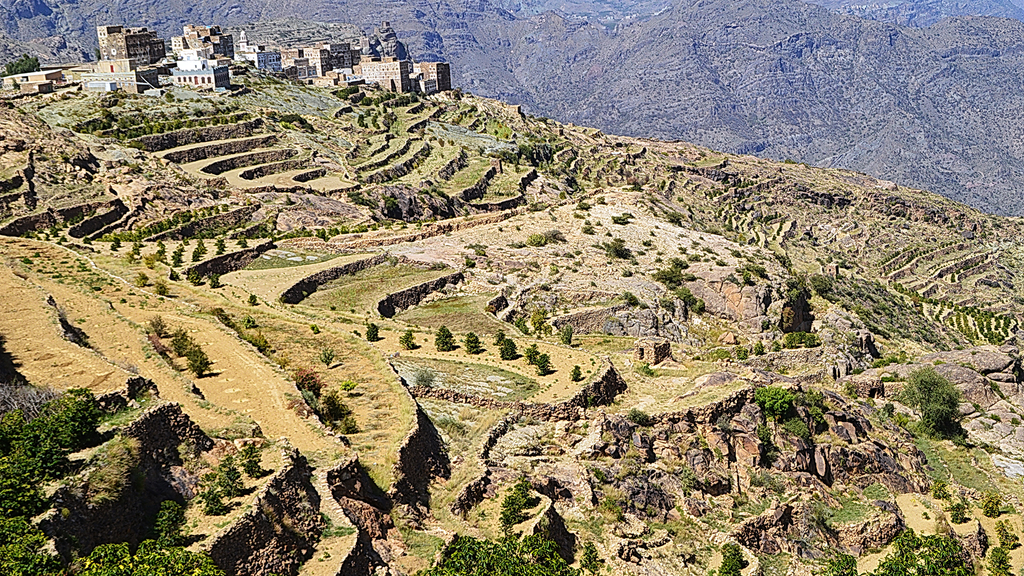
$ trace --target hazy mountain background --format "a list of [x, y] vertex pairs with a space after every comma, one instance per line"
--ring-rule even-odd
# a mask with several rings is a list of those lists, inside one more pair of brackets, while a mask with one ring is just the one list
[[535, 0], [302, 1], [289, 3], [248, 0], [227, 3], [136, 0], [103, 1], [1, 0], [0, 19], [5, 25], [0, 57], [28, 49], [50, 60], [91, 58], [98, 21], [152, 26], [166, 36], [177, 32], [185, 21], [237, 25], [252, 21], [302, 20], [352, 23], [367, 31], [382, 19], [388, 19], [418, 58], [452, 60], [455, 83], [476, 93], [523, 104], [526, 111], [629, 135], [689, 140], [723, 150], [859, 170], [908, 185], [927, 188], [994, 213], [1024, 215], [1024, 125], [1019, 121], [1024, 83], [1024, 13], [1012, 0], [951, 1], [930, 0], [854, 6], [846, 0], [821, 0], [827, 8], [792, 0], [640, 0], [623, 2]]

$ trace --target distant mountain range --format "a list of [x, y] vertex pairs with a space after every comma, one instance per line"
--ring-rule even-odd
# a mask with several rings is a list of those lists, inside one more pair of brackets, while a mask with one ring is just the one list
[[1024, 25], [1019, 20], [983, 17], [941, 18], [966, 13], [1022, 17], [1021, 7], [1008, 0], [986, 0], [972, 3], [932, 0], [855, 6], [846, 0], [820, 0], [829, 9], [793, 0], [639, 0], [622, 2], [523, 0], [345, 2], [326, 0], [273, 3], [240, 0], [233, 3], [127, 0], [115, 4], [91, 0], [66, 5], [49, 0], [21, 0], [0, 4], [0, 14], [10, 44], [0, 55], [11, 56], [25, 46], [47, 58], [81, 59], [91, 56], [97, 21], [150, 26], [169, 36], [184, 22], [238, 24], [287, 18], [352, 23], [366, 31], [387, 18], [417, 58], [452, 60], [454, 83], [476, 93], [523, 104], [526, 111], [629, 135], [688, 140], [723, 150], [855, 169], [907, 185], [930, 189], [993, 213], [1024, 215], [1024, 126], [1018, 118], [1024, 99]]

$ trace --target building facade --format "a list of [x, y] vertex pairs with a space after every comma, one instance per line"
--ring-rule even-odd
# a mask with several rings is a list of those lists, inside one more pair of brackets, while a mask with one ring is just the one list
[[164, 41], [157, 36], [155, 31], [150, 31], [146, 28], [127, 28], [120, 26], [98, 26], [97, 31], [101, 60], [109, 60], [130, 59], [135, 60], [142, 65], [156, 64], [166, 56], [166, 47]]
[[445, 62], [423, 62], [416, 65], [417, 71], [422, 75], [422, 83], [426, 85], [433, 85], [434, 90], [422, 90], [427, 94], [439, 91], [446, 91], [451, 90], [451, 84], [450, 65]]
[[225, 61], [209, 58], [212, 54], [212, 46], [199, 49], [190, 49], [182, 50], [180, 54], [182, 58], [178, 60], [177, 67], [171, 70], [172, 83], [177, 86], [198, 88], [197, 89], [207, 88], [215, 90], [222, 90], [230, 88], [230, 76], [229, 67]]
[[129, 93], [139, 94], [151, 89], [160, 87], [157, 68], [139, 68], [135, 59], [117, 59], [119, 60], [102, 61], [97, 64], [93, 72], [81, 74], [81, 81], [86, 90], [102, 92], [117, 90], [122, 90]]
[[369, 60], [364, 59], [353, 69], [357, 74], [361, 74], [367, 84], [376, 84], [385, 90], [400, 93], [412, 92], [412, 82], [410, 78], [412, 71], [412, 63], [407, 60], [397, 60], [392, 57], [379, 60], [375, 59]]
[[220, 26], [209, 26], [185, 25], [183, 29], [183, 35], [171, 37], [172, 50], [177, 53], [190, 49], [211, 48], [214, 55], [226, 58], [233, 59], [235, 55], [233, 38], [232, 34], [223, 34]]

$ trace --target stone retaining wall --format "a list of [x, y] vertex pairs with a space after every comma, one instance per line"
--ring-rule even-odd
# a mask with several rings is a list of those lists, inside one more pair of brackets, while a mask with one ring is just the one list
[[105, 208], [108, 209], [112, 207], [114, 201], [100, 201], [59, 209], [50, 208], [45, 211], [29, 215], [13, 220], [0, 229], [0, 235], [7, 236], [20, 237], [31, 231], [37, 231], [46, 229], [55, 225]]
[[270, 164], [263, 164], [243, 171], [239, 173], [239, 177], [246, 180], [254, 180], [274, 174], [276, 174], [305, 167], [309, 164], [306, 159], [294, 159]]
[[275, 133], [262, 136], [241, 140], [226, 142], [219, 142], [187, 149], [168, 152], [162, 157], [169, 161], [181, 164], [189, 163], [216, 157], [248, 152], [254, 149], [272, 146], [278, 142], [279, 138]]
[[160, 240], [180, 240], [192, 237], [202, 232], [215, 229], [236, 226], [246, 222], [261, 207], [258, 205], [240, 207], [239, 209], [186, 223], [179, 227], [149, 237], [144, 240], [151, 243]]
[[306, 182], [320, 178], [327, 174], [327, 169], [322, 167], [318, 167], [298, 174], [293, 177], [292, 180], [298, 182]]
[[406, 289], [401, 291], [389, 294], [377, 304], [377, 310], [384, 318], [392, 318], [398, 311], [406, 309], [419, 303], [428, 295], [445, 287], [450, 284], [458, 284], [464, 280], [463, 272], [457, 272]]
[[394, 471], [395, 479], [389, 491], [389, 496], [393, 502], [424, 511], [429, 509], [430, 502], [429, 485], [434, 478], [451, 478], [450, 462], [442, 440], [433, 423], [420, 406], [414, 401], [416, 408], [416, 423], [399, 447]]
[[496, 166], [491, 166], [474, 184], [462, 190], [457, 196], [466, 202], [483, 198], [485, 192], [491, 180], [496, 176], [498, 172]]
[[275, 248], [275, 244], [271, 241], [249, 248], [221, 255], [199, 263], [190, 267], [186, 271], [186, 276], [194, 272], [200, 277], [205, 277], [211, 274], [224, 275], [244, 268], [268, 250]]
[[304, 278], [287, 289], [280, 295], [280, 302], [287, 304], [297, 304], [314, 292], [322, 285], [344, 276], [351, 275], [370, 267], [379, 265], [387, 261], [387, 255], [382, 254], [318, 272]]
[[467, 167], [466, 155], [465, 152], [460, 150], [459, 154], [438, 171], [437, 175], [438, 179], [446, 181], [450, 179], [459, 171]]
[[198, 143], [245, 137], [253, 134], [263, 127], [264, 123], [262, 119], [258, 118], [236, 124], [184, 129], [166, 133], [143, 136], [131, 140], [132, 143], [140, 143], [147, 152], [156, 152]]
[[430, 155], [432, 149], [429, 144], [423, 143], [422, 148], [402, 162], [385, 169], [375, 172], [366, 177], [365, 181], [369, 183], [383, 183], [400, 178], [411, 172], [420, 160]]
[[270, 574], [294, 576], [305, 561], [311, 558], [326, 524], [320, 514], [320, 497], [312, 483], [313, 472], [306, 459], [295, 449], [285, 456], [289, 461], [259, 492], [252, 507], [229, 527], [214, 537], [206, 548], [214, 563], [229, 576], [264, 576]]
[[239, 168], [284, 160], [294, 157], [299, 153], [297, 149], [276, 149], [257, 152], [252, 152], [222, 159], [211, 163], [203, 167], [200, 171], [206, 174], [217, 175]]
[[82, 238], [118, 221], [126, 215], [129, 211], [128, 207], [119, 199], [115, 199], [111, 204], [112, 210], [86, 219], [70, 228], [67, 234], [74, 238]]

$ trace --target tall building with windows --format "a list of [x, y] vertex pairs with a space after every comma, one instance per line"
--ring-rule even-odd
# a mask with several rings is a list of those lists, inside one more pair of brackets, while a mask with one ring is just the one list
[[114, 60], [127, 59], [134, 60], [141, 65], [156, 64], [166, 56], [165, 42], [157, 36], [155, 31], [149, 31], [146, 27], [136, 28], [128, 28], [121, 26], [97, 26], [97, 33], [101, 60]]

